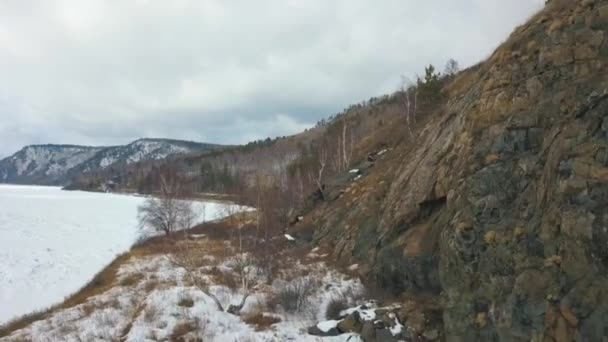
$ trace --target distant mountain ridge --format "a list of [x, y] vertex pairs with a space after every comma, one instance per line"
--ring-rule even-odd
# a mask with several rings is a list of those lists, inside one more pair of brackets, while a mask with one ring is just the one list
[[29, 145], [12, 155], [0, 161], [0, 183], [30, 184], [43, 185], [66, 185], [73, 176], [102, 169], [119, 164], [129, 164], [141, 161], [163, 159], [173, 155], [183, 155], [221, 148], [221, 145], [169, 139], [142, 138], [125, 145], [113, 146], [102, 146], [98, 147], [88, 146], [57, 144]]

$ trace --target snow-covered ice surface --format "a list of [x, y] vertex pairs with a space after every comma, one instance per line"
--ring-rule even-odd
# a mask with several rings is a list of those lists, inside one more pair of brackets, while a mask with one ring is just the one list
[[[63, 191], [56, 187], [47, 187], [0, 185], [0, 324], [20, 315], [44, 308], [62, 301], [64, 297], [76, 291], [83, 286], [118, 254], [127, 251], [139, 236], [136, 217], [137, 206], [146, 198], [126, 195]], [[219, 217], [219, 203], [205, 203], [205, 216], [207, 220]]]

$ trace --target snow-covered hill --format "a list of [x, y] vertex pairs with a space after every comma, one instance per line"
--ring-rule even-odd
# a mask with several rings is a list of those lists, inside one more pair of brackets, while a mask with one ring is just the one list
[[69, 171], [69, 175], [76, 175], [119, 164], [129, 164], [146, 160], [157, 160], [166, 158], [172, 155], [181, 155], [213, 149], [220, 147], [219, 145], [176, 140], [162, 139], [140, 139], [126, 145], [107, 148], [100, 151], [91, 158]]
[[0, 161], [0, 183], [55, 185], [61, 185], [67, 183], [73, 176], [118, 164], [128, 164], [145, 160], [156, 160], [166, 158], [171, 155], [193, 153], [218, 148], [219, 145], [164, 139], [140, 139], [126, 145], [106, 147], [97, 147], [66, 145], [33, 145], [25, 147], [13, 155]]

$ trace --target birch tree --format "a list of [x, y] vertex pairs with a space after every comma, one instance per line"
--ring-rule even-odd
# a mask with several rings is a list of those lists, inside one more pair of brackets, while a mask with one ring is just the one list
[[401, 104], [403, 108], [407, 129], [410, 136], [413, 136], [412, 127], [416, 121], [416, 116], [418, 97], [418, 88], [412, 84], [407, 77], [403, 76], [402, 75], [402, 79], [400, 91], [400, 96]]

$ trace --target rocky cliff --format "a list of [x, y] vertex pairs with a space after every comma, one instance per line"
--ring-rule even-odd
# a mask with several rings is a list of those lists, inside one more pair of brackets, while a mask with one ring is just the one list
[[551, 1], [544, 10], [514, 32], [487, 61], [458, 75], [443, 91], [448, 99], [442, 108], [419, 122], [415, 135], [398, 144], [371, 163], [362, 166], [356, 181], [334, 185], [326, 191], [334, 195], [304, 215], [305, 219], [291, 228], [303, 236], [308, 228], [314, 228], [313, 241], [331, 246], [336, 256], [342, 260], [359, 263], [361, 275], [382, 287], [409, 298], [432, 297], [441, 303], [440, 323], [448, 341], [602, 341], [608, 338], [608, 60], [608, 0]]

